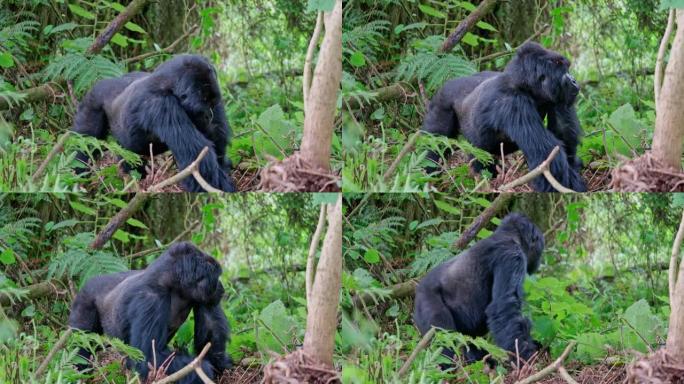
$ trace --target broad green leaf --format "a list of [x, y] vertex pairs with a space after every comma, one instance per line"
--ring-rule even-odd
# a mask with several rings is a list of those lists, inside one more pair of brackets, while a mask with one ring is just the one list
[[69, 203], [72, 208], [77, 211], [88, 215], [94, 216], [97, 214], [96, 210], [78, 202], [74, 201], [70, 201]]
[[113, 43], [124, 48], [128, 46], [128, 39], [124, 36], [119, 33], [117, 33], [112, 37], [111, 42]]
[[436, 207], [446, 212], [456, 215], [460, 213], [461, 212], [458, 208], [443, 201], [439, 200], [434, 200], [434, 203]]
[[333, 10], [335, 4], [335, 0], [308, 0], [306, 12], [310, 12], [314, 11], [317, 12], [321, 11], [324, 12], [329, 12]]
[[80, 6], [75, 4], [69, 4], [68, 6], [71, 11], [72, 12], [77, 15], [90, 20], [95, 20], [96, 16], [92, 13], [88, 11]]
[[5, 265], [11, 265], [15, 263], [16, 261], [13, 250], [10, 248], [5, 248], [0, 255], [0, 262]]
[[361, 67], [365, 65], [366, 63], [365, 58], [362, 52], [358, 51], [356, 51], [351, 55], [350, 59], [350, 63], [355, 67]]
[[422, 4], [417, 5], [421, 11], [427, 15], [443, 19], [444, 19], [448, 16], [446, 14], [430, 6]]
[[7, 68], [15, 67], [14, 66], [14, 61], [12, 55], [8, 52], [3, 52], [1, 53], [0, 54], [0, 67]]
[[364, 255], [364, 259], [367, 263], [374, 264], [379, 262], [380, 261], [380, 257], [379, 252], [375, 249], [369, 248], [371, 249], [367, 249]]
[[142, 222], [136, 219], [132, 218], [131, 218], [127, 220], [126, 223], [134, 227], [140, 228], [143, 229], [148, 229], [148, 227]]
[[478, 41], [478, 37], [475, 35], [469, 32], [465, 34], [466, 35], [462, 38], [462, 42], [474, 47], [478, 46], [479, 42]]
[[132, 22], [127, 22], [125, 25], [126, 29], [131, 30], [129, 31], [137, 32], [142, 34], [146, 34], [146, 32], [143, 28], [136, 24]]
[[483, 21], [479, 21], [476, 25], [481, 29], [496, 32], [498, 32], [496, 28], [490, 24]]

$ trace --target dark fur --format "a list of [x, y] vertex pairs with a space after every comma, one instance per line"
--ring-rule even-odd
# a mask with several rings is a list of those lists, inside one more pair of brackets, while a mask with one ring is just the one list
[[[544, 245], [543, 233], [524, 215], [515, 213], [507, 215], [492, 235], [478, 242], [468, 250], [432, 269], [420, 282], [416, 290], [414, 314], [414, 321], [422, 334], [428, 332], [432, 326], [457, 331], [470, 336], [483, 336], [491, 332], [494, 342], [502, 348], [515, 353], [515, 342], [517, 338], [520, 356], [527, 359], [537, 350], [537, 345], [530, 335], [531, 322], [520, 313], [524, 295], [523, 284], [526, 273], [532, 274], [538, 269]], [[487, 353], [471, 346], [465, 352], [465, 361], [470, 362], [482, 359]], [[452, 359], [453, 351], [445, 350], [444, 354]]]
[[[162, 64], [152, 73], [134, 72], [118, 78], [101, 80], [91, 89], [80, 104], [75, 118], [73, 131], [105, 140], [109, 131], [123, 147], [141, 155], [149, 155], [149, 144], [153, 143], [153, 153], [161, 153], [171, 149], [180, 170], [194, 161], [204, 147], [208, 146], [210, 150], [200, 164], [200, 173], [209, 184], [224, 191], [232, 192], [236, 190], [230, 175], [231, 164], [225, 153], [229, 140], [230, 133], [214, 68], [204, 57], [193, 55], [180, 55]], [[183, 180], [184, 189], [196, 192], [204, 191], [193, 176]], [[85, 164], [88, 160], [88, 156], [80, 152], [76, 158]], [[144, 175], [144, 166], [138, 170]]]
[[[228, 322], [219, 304], [225, 290], [219, 280], [221, 268], [217, 261], [191, 244], [183, 242], [175, 244], [144, 270], [130, 271], [94, 277], [85, 284], [74, 301], [69, 319], [69, 325], [74, 328], [116, 337], [144, 352], [145, 360], [138, 362], [128, 361], [129, 368], [134, 368], [145, 380], [149, 371], [148, 365], [156, 357], [157, 367], [173, 352], [166, 346], [193, 309], [195, 320], [194, 345], [196, 353], [205, 347], [207, 342], [211, 342], [211, 347], [201, 367], [212, 378], [231, 367], [232, 362], [225, 349], [229, 336]], [[167, 374], [175, 372], [189, 363], [194, 357], [178, 352], [168, 368]], [[201, 384], [201, 379], [193, 372], [181, 380], [182, 384]], [[88, 353], [81, 350], [81, 355], [87, 359]]]
[[[576, 154], [581, 131], [574, 106], [579, 87], [568, 71], [570, 63], [566, 58], [535, 43], [527, 43], [518, 50], [516, 55], [503, 72], [482, 72], [471, 76], [448, 81], [432, 98], [422, 127], [425, 132], [456, 138], [460, 132], [472, 144], [492, 154], [497, 159], [500, 155], [500, 143], [504, 143], [504, 152], [508, 154], [521, 149], [525, 155], [529, 170], [533, 169], [546, 159], [554, 147], [559, 145], [561, 150], [552, 163], [550, 168], [553, 175], [561, 184], [576, 191], [586, 191], [586, 187], [579, 174], [582, 165]], [[531, 181], [536, 191], [556, 191], [542, 175]], [[427, 156], [436, 163], [440, 157], [438, 153], [431, 153]], [[482, 171], [483, 165], [475, 161], [476, 172]], [[494, 164], [487, 169], [496, 176], [496, 168]], [[547, 117], [548, 129], [544, 127], [544, 117]]]

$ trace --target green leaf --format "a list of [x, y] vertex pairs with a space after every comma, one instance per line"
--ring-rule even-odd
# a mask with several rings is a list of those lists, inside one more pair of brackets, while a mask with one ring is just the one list
[[116, 239], [124, 243], [128, 243], [130, 241], [129, 237], [129, 233], [125, 231], [119, 229], [113, 234], [112, 238]]
[[631, 148], [638, 148], [641, 141], [642, 134], [646, 131], [645, 127], [637, 117], [635, 112], [631, 104], [625, 104], [612, 113], [608, 120], [610, 124], [615, 130], [619, 132], [619, 135], [614, 132], [610, 131], [606, 133], [610, 140], [606, 140], [607, 150], [610, 152], [617, 152], [627, 156], [631, 156]]
[[296, 339], [297, 322], [288, 314], [284, 305], [280, 300], [276, 300], [264, 308], [259, 315], [257, 325], [258, 330], [256, 343], [259, 350], [263, 352], [271, 351], [280, 352], [285, 352], [291, 344], [292, 340]]
[[5, 248], [1, 254], [0, 252], [0, 262], [5, 265], [11, 265], [15, 263], [16, 261], [13, 250], [10, 248]]
[[462, 42], [474, 47], [478, 46], [479, 42], [478, 41], [478, 37], [475, 35], [469, 32], [465, 34], [466, 35], [462, 38]]
[[71, 11], [72, 12], [77, 15], [90, 20], [95, 20], [96, 16], [92, 13], [88, 11], [80, 6], [75, 4], [69, 4], [68, 6]]
[[124, 36], [118, 33], [117, 33], [112, 37], [111, 42], [113, 43], [124, 48], [128, 46], [128, 39]]
[[143, 28], [136, 24], [132, 22], [128, 22], [125, 24], [125, 28], [133, 32], [141, 33], [142, 34], [146, 34], [146, 32]]
[[14, 67], [14, 62], [13, 58], [11, 54], [7, 52], [2, 52], [4, 53], [0, 53], [0, 67], [6, 68], [10, 68]]
[[476, 25], [481, 29], [490, 31], [494, 32], [498, 32], [496, 28], [490, 24], [483, 21], [479, 21]]
[[355, 67], [362, 67], [366, 64], [365, 59], [365, 58], [362, 52], [358, 51], [356, 51], [351, 55], [350, 59], [350, 63]]
[[69, 203], [72, 208], [77, 211], [88, 215], [94, 216], [97, 214], [96, 210], [78, 202], [74, 201], [70, 201]]
[[127, 220], [126, 223], [134, 227], [140, 228], [143, 229], [148, 229], [148, 227], [142, 222], [136, 219], [132, 218], [131, 218]]
[[364, 255], [364, 259], [367, 263], [374, 264], [379, 262], [380, 261], [380, 257], [379, 252], [375, 249], [369, 248], [371, 249], [367, 249]]
[[438, 200], [434, 200], [434, 203], [436, 207], [444, 211], [452, 214], [457, 215], [461, 212], [458, 208], [447, 203], [443, 201]]
[[445, 13], [441, 12], [434, 8], [430, 6], [422, 4], [417, 5], [421, 11], [427, 15], [439, 18], [446, 19], [447, 15]]

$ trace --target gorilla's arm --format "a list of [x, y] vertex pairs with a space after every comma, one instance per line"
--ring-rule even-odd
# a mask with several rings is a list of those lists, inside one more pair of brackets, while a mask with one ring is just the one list
[[530, 321], [521, 315], [522, 296], [522, 285], [526, 274], [527, 262], [523, 250], [516, 246], [512, 247], [508, 244], [501, 248], [502, 252], [493, 263], [493, 275], [492, 299], [485, 311], [488, 327], [496, 344], [511, 352], [516, 352], [515, 340], [518, 340], [518, 350], [523, 358], [528, 359], [536, 350], [536, 344], [530, 335]]
[[[230, 141], [230, 128], [226, 118], [224, 107], [222, 101], [219, 101], [212, 109], [212, 113], [213, 113], [211, 122], [212, 128], [209, 135], [210, 140], [214, 143], [217, 156], [217, 160], [219, 164], [226, 172], [230, 173], [232, 166], [230, 159], [226, 155], [226, 148]], [[232, 185], [232, 180], [230, 177], [229, 181]]]
[[[209, 151], [200, 164], [199, 169], [201, 175], [213, 187], [226, 191], [233, 192], [234, 187], [218, 163], [216, 149], [213, 143], [198, 131], [190, 118], [174, 96], [156, 94], [149, 92], [143, 92], [132, 102], [135, 111], [125, 118], [132, 119], [126, 122], [126, 126], [137, 127], [145, 127], [170, 149], [173, 154], [179, 169], [183, 169], [193, 162], [204, 147], [209, 147]], [[193, 177], [183, 179], [184, 188], [188, 191], [195, 192], [205, 191]]]
[[579, 171], [582, 166], [581, 160], [576, 157], [577, 146], [579, 145], [580, 137], [582, 133], [578, 117], [574, 105], [558, 105], [549, 111], [547, 116], [548, 122], [548, 129], [552, 132], [562, 141], [567, 157], [568, 161], [572, 167]]
[[[492, 110], [485, 114], [485, 126], [497, 127], [519, 147], [524, 153], [529, 170], [536, 168], [547, 158], [555, 146], [560, 146], [560, 151], [550, 164], [550, 171], [560, 184], [576, 191], [587, 191], [579, 177], [571, 177], [569, 173], [577, 171], [569, 167], [566, 153], [562, 144], [550, 130], [546, 129], [535, 105], [526, 97], [511, 96], [507, 98], [503, 98], [491, 106]], [[544, 176], [538, 176], [532, 181], [535, 191], [556, 192]]]
[[211, 342], [211, 346], [208, 352], [207, 357], [208, 361], [212, 364], [217, 374], [221, 374], [223, 370], [232, 368], [232, 361], [230, 357], [226, 355], [224, 348], [228, 339], [228, 322], [223, 311], [219, 305], [213, 306], [196, 306], [194, 309], [195, 323], [194, 346], [197, 353], [203, 349], [207, 342]]
[[[169, 325], [171, 302], [171, 298], [169, 294], [159, 295], [150, 292], [142, 292], [131, 296], [131, 300], [128, 304], [125, 317], [130, 319], [128, 344], [141, 350], [146, 358], [142, 361], [135, 363], [135, 369], [140, 373], [142, 381], [146, 379], [149, 372], [148, 363], [155, 364], [158, 368], [171, 355], [171, 351], [167, 347], [169, 335]], [[166, 371], [169, 374], [177, 371], [192, 361], [193, 357], [176, 352]], [[194, 372], [182, 379], [179, 383], [186, 384], [201, 383], [200, 379]], [[209, 377], [214, 377], [213, 368], [209, 362], [203, 360], [202, 368]]]

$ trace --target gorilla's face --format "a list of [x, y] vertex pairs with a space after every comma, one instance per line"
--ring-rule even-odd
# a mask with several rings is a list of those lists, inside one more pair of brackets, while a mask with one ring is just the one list
[[208, 123], [211, 119], [212, 108], [221, 101], [220, 92], [218, 85], [216, 73], [213, 67], [207, 60], [200, 56], [188, 56], [182, 63], [182, 75], [177, 81], [174, 88], [174, 94], [178, 99], [182, 107], [186, 111], [193, 121], [198, 122]]
[[563, 56], [555, 52], [547, 50], [538, 44], [529, 42], [522, 46], [517, 52], [515, 57], [506, 68], [506, 72], [512, 75], [516, 85], [524, 91], [532, 93], [538, 101], [554, 103], [573, 103], [579, 91], [579, 86], [573, 77], [569, 73], [570, 61]]

